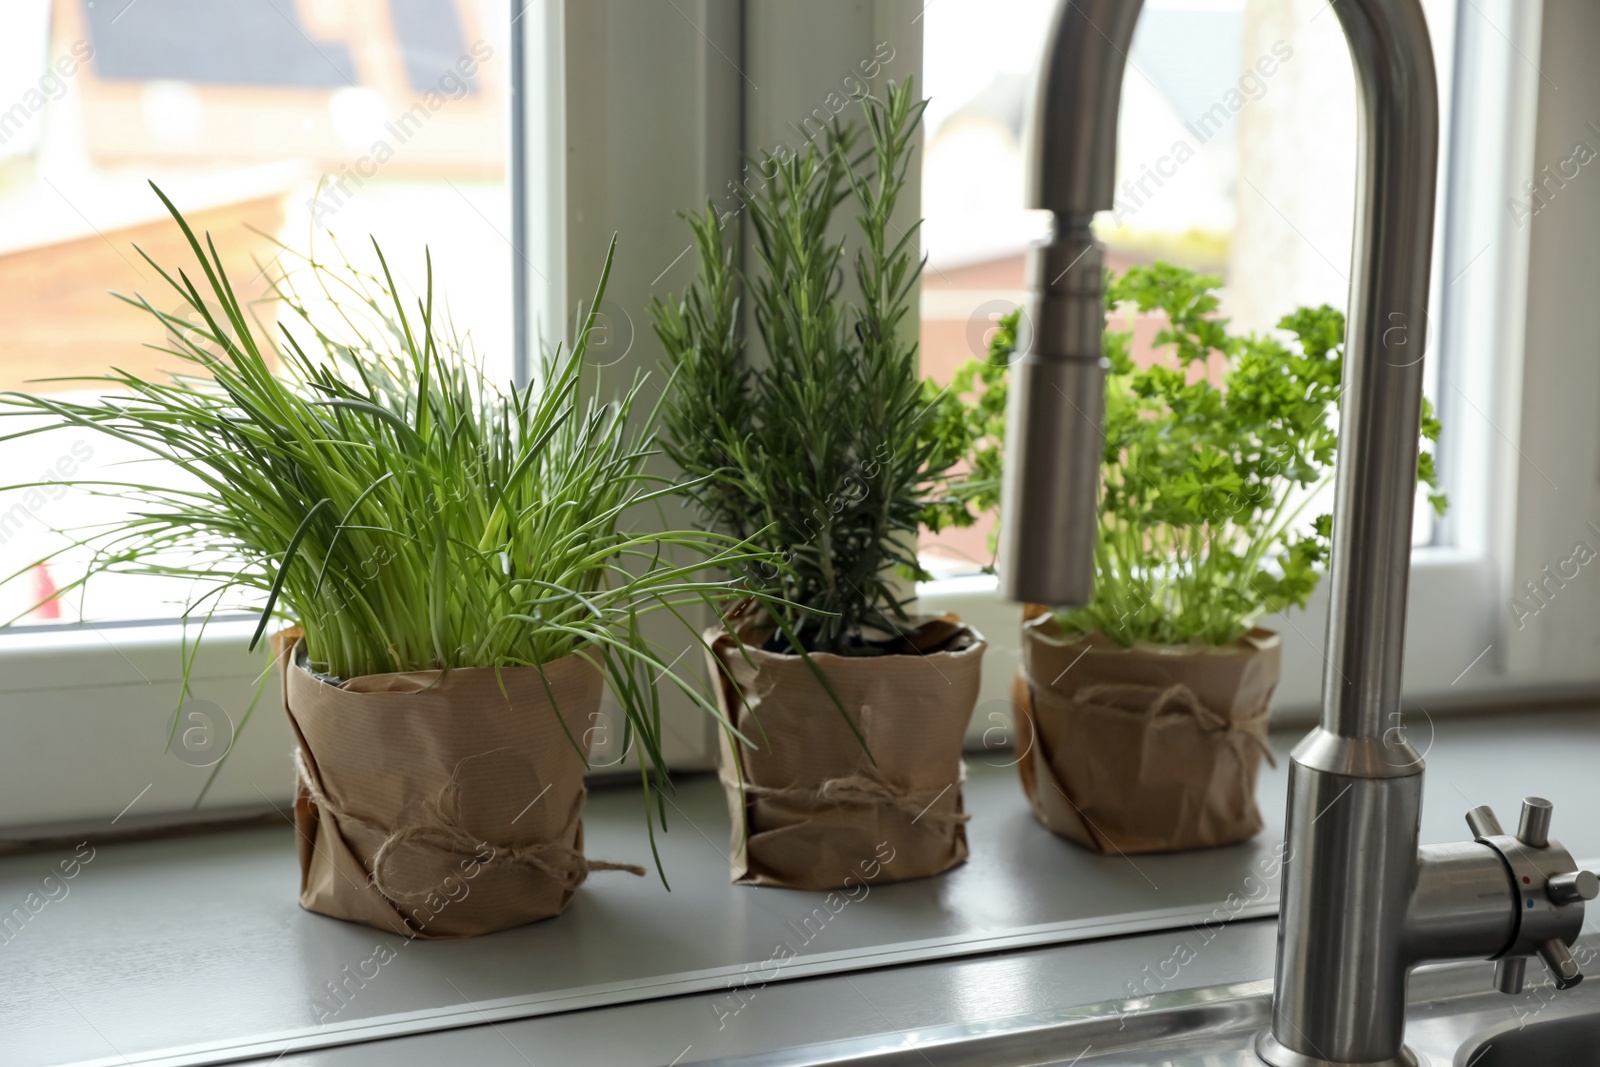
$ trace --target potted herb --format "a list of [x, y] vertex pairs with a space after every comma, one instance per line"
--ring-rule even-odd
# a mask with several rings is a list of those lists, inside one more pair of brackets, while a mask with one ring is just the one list
[[[450, 937], [484, 933], [560, 913], [591, 870], [614, 868], [582, 854], [586, 726], [608, 681], [640, 751], [645, 795], [665, 784], [656, 685], [676, 685], [713, 714], [718, 710], [641, 636], [640, 616], [731, 595], [731, 583], [696, 577], [703, 568], [738, 569], [759, 559], [733, 539], [714, 534], [634, 532], [625, 524], [630, 508], [672, 490], [644, 470], [653, 449], [649, 415], [639, 411], [640, 383], [612, 401], [583, 401], [579, 386], [593, 315], [570, 350], [550, 354], [530, 388], [496, 388], [435, 309], [432, 273], [415, 301], [396, 282], [375, 244], [377, 274], [309, 258], [277, 282], [281, 337], [267, 338], [239, 302], [208, 235], [203, 243], [164, 197], [196, 260], [184, 271], [152, 265], [180, 296], [189, 320], [138, 297], [125, 299], [161, 321], [183, 372], [158, 382], [119, 372], [91, 380], [109, 392], [89, 402], [5, 393], [4, 411], [96, 430], [140, 451], [179, 478], [89, 483], [87, 489], [124, 502], [109, 524], [86, 535], [96, 556], [74, 587], [108, 571], [193, 579], [202, 590], [184, 616], [201, 622], [240, 597], [260, 612], [255, 641], [278, 616], [293, 624], [278, 645], [286, 708], [296, 735], [302, 907], [411, 936]], [[611, 265], [609, 253], [593, 304], [599, 307]], [[10, 441], [47, 428], [33, 425], [2, 438]]]
[[[1022, 782], [1037, 816], [1051, 830], [1092, 849], [1125, 853], [1219, 845], [1246, 839], [1262, 829], [1253, 791], [1260, 757], [1272, 758], [1265, 739], [1269, 705], [1279, 675], [1279, 636], [1256, 624], [1262, 615], [1307, 603], [1329, 550], [1331, 516], [1303, 517], [1331, 479], [1337, 444], [1335, 415], [1341, 382], [1344, 315], [1333, 307], [1301, 308], [1278, 323], [1291, 339], [1233, 333], [1217, 314], [1219, 279], [1158, 262], [1110, 279], [1106, 305], [1162, 313], [1167, 323], [1154, 339], [1161, 358], [1142, 368], [1130, 359], [1131, 333], [1108, 329], [1105, 434], [1095, 592], [1088, 606], [1058, 613], [1032, 608], [1024, 628], [1023, 666], [1014, 688]], [[996, 504], [1006, 393], [1005, 366], [1016, 346], [1016, 313], [996, 331], [989, 359], [964, 366], [952, 388], [971, 397], [967, 435], [974, 441], [969, 499], [979, 510]], [[1438, 512], [1445, 510], [1430, 453], [1419, 453], [1418, 476]], [[1421, 435], [1437, 441], [1440, 426], [1425, 401]]]
[[[909, 82], [889, 86], [887, 100], [864, 99], [871, 148], [855, 156], [855, 130], [834, 128], [823, 146], [760, 162], [765, 188], [743, 191], [741, 207], [753, 237], [754, 269], [737, 270], [726, 234], [731, 226], [712, 209], [690, 220], [698, 253], [698, 277], [680, 302], [653, 304], [654, 324], [676, 375], [663, 435], [666, 451], [690, 477], [686, 493], [718, 531], [751, 541], [782, 558], [749, 578], [783, 602], [765, 611], [738, 604], [708, 636], [724, 714], [754, 745], [723, 744], [722, 767], [733, 824], [732, 877], [739, 883], [824, 890], [867, 877], [887, 881], [937, 874], [968, 855], [960, 786], [962, 741], [978, 692], [983, 637], [953, 619], [913, 619], [902, 581], [922, 574], [914, 550], [919, 523], [950, 504], [949, 470], [960, 457], [940, 428], [945, 399], [919, 377], [913, 299], [922, 264], [915, 253], [916, 226], [900, 229], [891, 221], [904, 186], [922, 107]], [[741, 291], [751, 300], [764, 361], [748, 360], [739, 328]], [[849, 199], [856, 203], [855, 250], [829, 231], [837, 208]]]

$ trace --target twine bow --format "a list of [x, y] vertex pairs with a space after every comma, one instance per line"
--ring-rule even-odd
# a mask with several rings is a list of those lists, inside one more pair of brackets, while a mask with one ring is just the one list
[[[816, 810], [836, 806], [863, 808], [889, 807], [911, 816], [914, 823], [925, 822], [931, 829], [945, 831], [970, 821], [970, 814], [958, 811], [931, 811], [932, 806], [951, 786], [932, 793], [912, 793], [901, 788], [874, 772], [859, 772], [840, 777], [827, 779], [815, 786], [770, 787], [737, 780], [723, 773], [723, 782], [731, 788], [742, 788], [745, 794], [756, 798], [781, 800], [803, 809]], [[953, 786], [960, 785], [966, 778], [964, 763]]]
[[[624, 871], [642, 877], [646, 872], [641, 866], [588, 859], [579, 851], [551, 841], [516, 845], [491, 845], [466, 831], [449, 812], [456, 808], [459, 766], [436, 798], [423, 805], [428, 820], [394, 830], [345, 811], [327, 796], [308, 767], [303, 750], [296, 746], [294, 757], [298, 780], [314, 805], [341, 823], [351, 823], [385, 837], [368, 862], [370, 882], [379, 893], [392, 902], [406, 904], [424, 902], [435, 890], [405, 891], [389, 882], [389, 866], [397, 849], [405, 845], [447, 856], [476, 855], [486, 844], [492, 850], [489, 858], [478, 861], [481, 867], [508, 866], [537, 870], [570, 891], [579, 887], [593, 871]], [[572, 828], [569, 824], [558, 837], [565, 838]]]
[[1176, 707], [1193, 718], [1201, 727], [1216, 732], [1239, 735], [1253, 742], [1273, 768], [1278, 767], [1266, 735], [1266, 709], [1248, 718], [1234, 721], [1207, 707], [1189, 687], [1180, 683], [1164, 687], [1130, 684], [1096, 684], [1079, 689], [1073, 698], [1076, 703], [1097, 704], [1119, 710], [1137, 712], [1153, 719], [1170, 707]]

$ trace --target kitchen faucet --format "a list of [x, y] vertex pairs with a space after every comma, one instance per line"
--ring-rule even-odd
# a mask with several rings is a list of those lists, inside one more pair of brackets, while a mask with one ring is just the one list
[[[1357, 207], [1329, 576], [1332, 592], [1320, 723], [1292, 755], [1272, 1023], [1256, 1040], [1256, 1055], [1274, 1067], [1415, 1065], [1403, 1042], [1407, 974], [1424, 960], [1496, 959], [1495, 984], [1507, 994], [1522, 991], [1527, 957], [1538, 954], [1561, 990], [1583, 977], [1569, 950], [1600, 884], [1549, 836], [1551, 804], [1537, 797], [1525, 799], [1516, 835], [1507, 835], [1486, 806], [1467, 814], [1473, 842], [1418, 845], [1424, 761], [1394, 727], [1399, 721], [1403, 643], [1414, 502], [1438, 146], [1438, 102], [1432, 50], [1420, 0], [1337, 0], [1331, 5], [1347, 37], [1356, 73], [1359, 114]], [[1094, 212], [1113, 208], [1120, 86], [1142, 0], [1061, 0], [1046, 46], [1030, 134], [1029, 205], [1054, 213], [1054, 233], [1029, 254], [1031, 340], [1013, 367], [999, 562], [1007, 598], [1074, 607], [1089, 601], [1093, 586], [1105, 382], [1103, 250], [1089, 228]]]

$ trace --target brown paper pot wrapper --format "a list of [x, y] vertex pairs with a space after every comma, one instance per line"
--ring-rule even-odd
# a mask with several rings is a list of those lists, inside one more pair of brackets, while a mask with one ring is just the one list
[[1264, 827], [1254, 796], [1259, 760], [1273, 758], [1265, 740], [1270, 699], [1279, 677], [1281, 642], [1274, 632], [1257, 628], [1229, 647], [1137, 645], [1125, 650], [1102, 635], [1064, 635], [1047, 614], [1024, 624], [1023, 666], [1014, 683], [1020, 777], [1036, 817], [1051, 831], [1098, 852], [1137, 853], [1219, 846], [1249, 839]]
[[601, 698], [602, 678], [592, 660], [577, 653], [537, 668], [402, 672], [358, 677], [334, 685], [307, 670], [299, 634], [290, 630], [275, 641], [288, 715], [298, 741], [295, 814], [302, 876], [299, 904], [308, 910], [413, 937], [454, 939], [492, 932], [559, 914], [590, 871], [617, 866], [587, 861], [581, 853], [585, 762], [577, 747]]
[[[740, 628], [743, 652], [721, 627], [706, 632], [722, 712], [759, 748], [734, 747], [724, 735], [721, 757], [722, 777], [731, 817], [731, 875], [734, 883], [823, 891], [863, 881], [892, 882], [937, 874], [962, 863], [968, 854], [961, 786], [963, 737], [978, 695], [984, 639], [978, 632], [949, 617], [922, 622], [906, 639], [919, 651], [873, 657], [811, 656], [840, 701], [836, 704], [802, 657], [760, 650], [771, 631], [762, 619]], [[841, 704], [865, 739], [876, 766], [840, 713]]]

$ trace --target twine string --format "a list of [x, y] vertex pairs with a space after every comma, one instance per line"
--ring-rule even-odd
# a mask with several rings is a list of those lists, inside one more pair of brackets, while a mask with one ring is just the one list
[[[330, 799], [311, 772], [300, 747], [293, 751], [298, 780], [313, 804], [342, 824], [354, 824], [384, 837], [368, 861], [370, 884], [388, 900], [403, 904], [421, 903], [436, 890], [406, 891], [392, 884], [390, 866], [398, 849], [404, 846], [451, 857], [474, 855], [486, 845], [492, 850], [489, 858], [477, 862], [484, 867], [521, 867], [538, 871], [570, 890], [576, 889], [594, 871], [622, 871], [643, 877], [646, 872], [642, 866], [589, 859], [580, 851], [552, 841], [512, 845], [491, 845], [466, 831], [451, 813], [457, 806], [459, 765], [437, 797], [424, 805], [425, 820], [395, 830], [344, 810]], [[570, 824], [558, 837], [564, 839], [573, 828]]]
[[1254, 744], [1273, 768], [1278, 766], [1267, 739], [1267, 714], [1263, 712], [1246, 719], [1234, 721], [1209, 708], [1188, 686], [1179, 683], [1166, 687], [1130, 684], [1099, 684], [1087, 686], [1077, 691], [1073, 698], [1074, 703], [1106, 707], [1123, 712], [1132, 711], [1153, 719], [1169, 708], [1175, 708], [1191, 717], [1203, 728], [1216, 732], [1241, 736]]
[[[862, 808], [889, 807], [913, 817], [914, 821], [927, 824], [931, 830], [947, 831], [970, 821], [970, 814], [956, 810], [932, 811], [930, 806], [943, 795], [944, 790], [921, 794], [904, 790], [876, 774], [860, 772], [825, 780], [814, 786], [773, 787], [744, 782], [742, 787], [745, 794], [759, 799], [780, 800], [805, 810], [818, 810], [835, 806]], [[740, 781], [724, 773], [723, 782], [731, 788], [740, 788]], [[957, 778], [957, 786], [966, 779], [964, 763]]]

